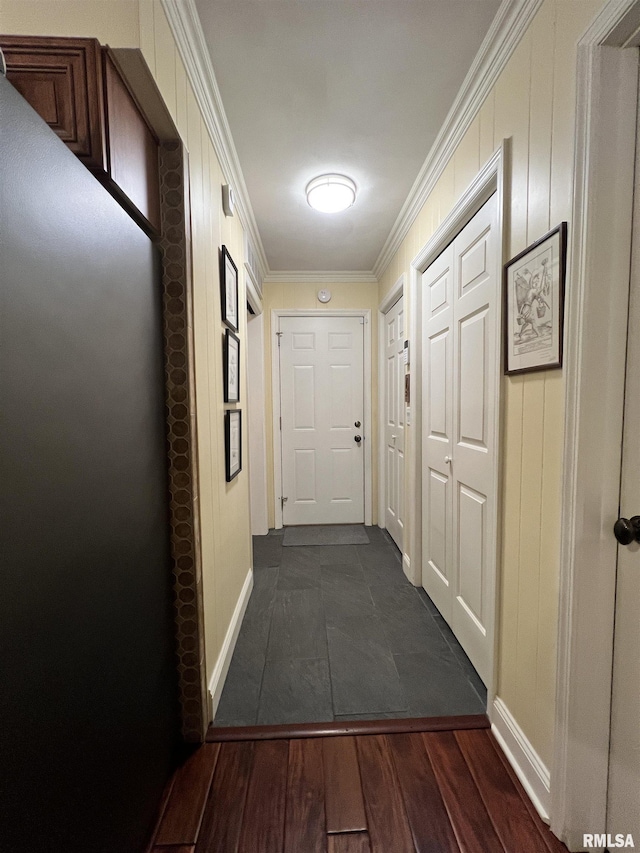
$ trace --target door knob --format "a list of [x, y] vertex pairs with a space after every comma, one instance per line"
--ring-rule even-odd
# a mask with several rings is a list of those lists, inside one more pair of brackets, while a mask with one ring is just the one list
[[451, 457], [449, 456], [445, 456], [444, 459], [445, 464], [450, 464], [452, 461]]
[[640, 542], [640, 516], [634, 516], [629, 519], [620, 517], [614, 524], [614, 534], [618, 542], [623, 545], [627, 545], [635, 541]]
[[362, 423], [358, 420], [356, 420], [354, 424], [354, 425], [356, 428], [360, 428], [361, 424]]
[[362, 438], [360, 435], [356, 435], [355, 437], [354, 435], [354, 441], [359, 444], [362, 440]]

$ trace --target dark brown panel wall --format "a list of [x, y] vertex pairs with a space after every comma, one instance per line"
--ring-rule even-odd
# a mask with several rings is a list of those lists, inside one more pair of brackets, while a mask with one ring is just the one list
[[163, 788], [171, 771], [178, 726], [172, 609], [160, 259], [151, 241], [7, 82], [0, 76], [0, 230], [1, 448], [0, 500], [2, 563], [0, 610], [0, 848], [29, 853], [141, 853], [154, 823]]

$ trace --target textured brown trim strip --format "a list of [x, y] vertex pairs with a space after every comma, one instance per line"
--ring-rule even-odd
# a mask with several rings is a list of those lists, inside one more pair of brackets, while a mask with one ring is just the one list
[[427, 732], [490, 728], [490, 723], [486, 715], [460, 716], [395, 719], [317, 723], [289, 725], [235, 727], [209, 727], [206, 738], [206, 742], [287, 739], [355, 735], [372, 735], [417, 732]]
[[170, 511], [170, 532], [181, 732], [184, 742], [202, 743], [211, 717], [208, 708], [209, 696], [206, 679], [201, 557], [198, 507], [197, 444], [194, 400], [195, 393], [189, 197], [186, 155], [180, 140], [163, 142], [159, 149], [163, 271], [163, 306]]

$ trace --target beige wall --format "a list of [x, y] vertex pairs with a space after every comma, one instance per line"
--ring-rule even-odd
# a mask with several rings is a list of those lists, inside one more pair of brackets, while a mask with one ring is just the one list
[[116, 47], [140, 47], [139, 0], [0, 0], [0, 32], [7, 34], [86, 37], [97, 38], [101, 43]]
[[[251, 550], [246, 435], [246, 374], [241, 380], [241, 408], [245, 414], [243, 449], [244, 471], [230, 483], [225, 482], [225, 467], [222, 344], [223, 329], [219, 283], [218, 252], [221, 245], [226, 245], [239, 271], [240, 339], [246, 343], [246, 295], [242, 271], [244, 266], [243, 230], [237, 217], [225, 217], [222, 210], [221, 186], [226, 183], [183, 65], [179, 57], [168, 23], [158, 0], [140, 0], [140, 46], [189, 153], [191, 204], [196, 392], [198, 436], [198, 456], [207, 674], [209, 679], [217, 660], [245, 579], [252, 562]], [[242, 359], [242, 370], [246, 368], [246, 359]]]
[[[499, 620], [499, 694], [546, 765], [551, 767], [555, 705], [555, 672], [559, 562], [561, 468], [564, 421], [564, 374], [559, 370], [503, 378], [504, 420], [501, 538], [502, 544]], [[546, 0], [456, 151], [380, 283], [381, 299], [403, 272], [409, 274], [410, 263], [454, 205], [470, 181], [505, 137], [512, 140], [511, 208], [506, 217], [511, 257], [563, 220], [568, 220], [570, 233], [574, 132], [576, 42], [603, 5], [605, 0]]]
[[[270, 282], [264, 285], [265, 339], [265, 372], [268, 510], [269, 526], [274, 527], [274, 488], [273, 433], [272, 350], [271, 311], [275, 309], [312, 309], [325, 310], [350, 309], [371, 310], [371, 352], [372, 402], [373, 424], [367, 437], [372, 443], [372, 501], [373, 523], [377, 523], [377, 378], [378, 286], [374, 283], [333, 283], [329, 285], [294, 282]], [[331, 302], [323, 304], [317, 300], [317, 291], [327, 286], [332, 292]]]
[[[159, 0], [4, 0], [0, 1], [0, 30], [6, 33], [95, 37], [113, 47], [140, 47], [189, 153], [192, 235], [195, 359], [201, 523], [207, 678], [211, 677], [252, 559], [249, 520], [248, 467], [230, 485], [225, 482], [222, 370], [222, 326], [217, 251], [225, 243], [240, 271], [240, 338], [246, 341], [246, 323], [244, 279], [243, 232], [237, 217], [225, 218], [221, 206], [221, 184], [226, 183]], [[246, 381], [241, 380], [241, 408], [246, 411]], [[245, 441], [242, 458], [247, 459]]]

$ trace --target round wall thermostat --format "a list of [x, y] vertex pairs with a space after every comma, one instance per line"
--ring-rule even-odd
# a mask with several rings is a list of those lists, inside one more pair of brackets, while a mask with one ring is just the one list
[[330, 290], [326, 289], [322, 289], [318, 291], [317, 296], [318, 300], [323, 303], [328, 303], [330, 300], [332, 295]]

